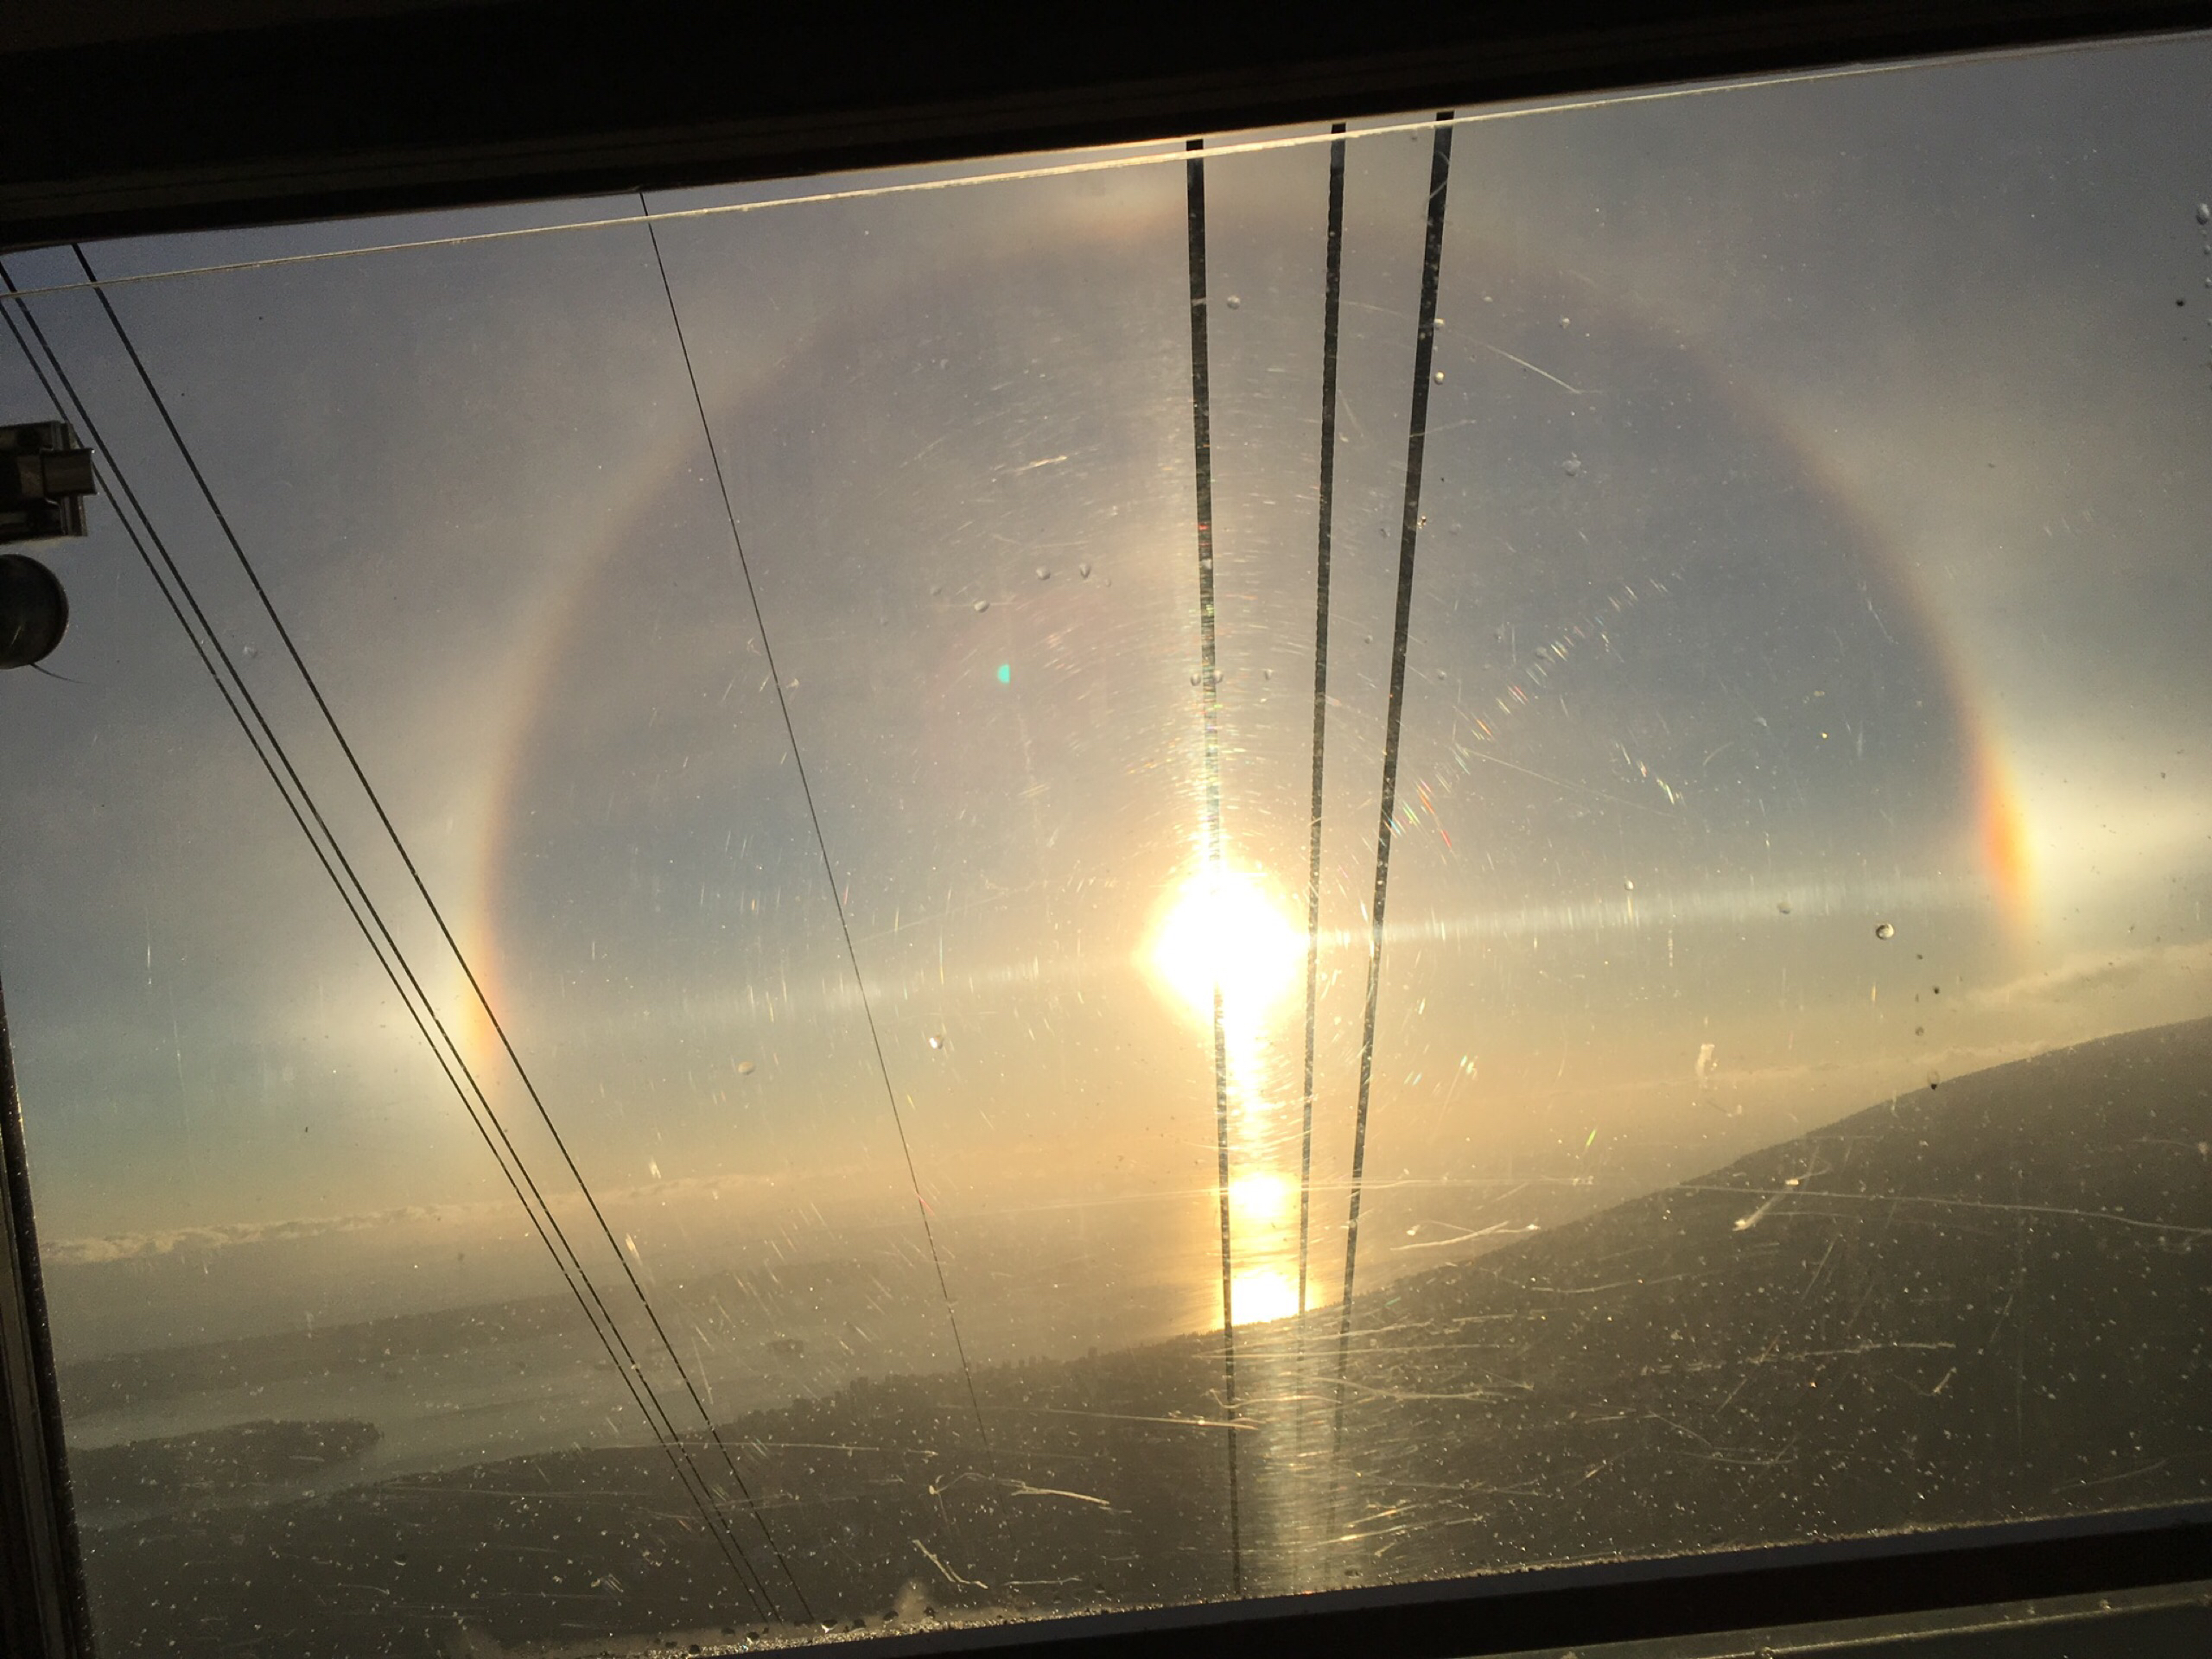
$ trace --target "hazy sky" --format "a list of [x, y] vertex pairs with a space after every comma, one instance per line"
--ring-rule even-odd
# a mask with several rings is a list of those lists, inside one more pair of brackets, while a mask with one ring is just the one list
[[[1211, 1233], [1214, 1073], [1207, 1033], [1152, 950], [1203, 827], [1183, 175], [1180, 160], [664, 220], [658, 228], [885, 1062], [880, 1070], [645, 232], [634, 225], [127, 285], [115, 302], [612, 1220], [649, 1266], [888, 1249], [919, 1238], [885, 1074], [952, 1264], [981, 1320], [998, 1293], [981, 1263], [1071, 1227], [1103, 1303], [1129, 1285], [1199, 1325], [1218, 1279]], [[1709, 1166], [1905, 1089], [2045, 1045], [2212, 1007], [2212, 49], [2197, 41], [1520, 113], [1461, 126], [1452, 161], [1370, 1146], [1376, 1273], [1445, 1260], [1471, 1230], [1517, 1230]], [[1, 966], [65, 1338], [81, 1306], [281, 1325], [307, 1308], [466, 1299], [553, 1284], [480, 1146], [102, 502], [89, 542], [54, 549], [73, 629], [50, 667], [4, 680]], [[1326, 149], [1324, 142], [1216, 158], [1208, 173], [1225, 834], [1262, 909], [1241, 925], [1240, 1221], [1252, 1271], [1280, 1268], [1297, 1166]], [[1430, 133], [1359, 136], [1349, 147], [1316, 1131], [1317, 1258], [1339, 1269]], [[81, 292], [35, 300], [37, 316], [498, 1102], [522, 1102], [93, 303]], [[634, 212], [633, 200], [109, 245], [90, 251], [104, 276]], [[21, 359], [0, 358], [0, 409], [46, 413]], [[25, 287], [70, 282], [64, 256], [10, 257]], [[656, 211], [728, 207], [762, 190], [657, 198]]]

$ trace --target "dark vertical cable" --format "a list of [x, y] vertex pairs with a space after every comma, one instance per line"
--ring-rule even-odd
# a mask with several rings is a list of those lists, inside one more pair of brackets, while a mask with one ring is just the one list
[[28, 1160], [4, 1005], [0, 1002], [0, 1404], [6, 1419], [0, 1429], [0, 1467], [8, 1479], [0, 1508], [0, 1648], [23, 1659], [91, 1659], [94, 1645], [68, 1470], [62, 1414], [34, 1217]]
[[1347, 1227], [1345, 1267], [1341, 1308], [1335, 1413], [1336, 1433], [1341, 1440], [1373, 1064], [1389, 862], [1393, 837], [1400, 738], [1420, 512], [1420, 499], [1452, 130], [1449, 111], [1440, 112], [1433, 156], [1412, 396], [1371, 918], [1370, 957], [1367, 981]]
[[[1206, 219], [1203, 140], [1187, 143], [1186, 180], [1188, 258], [1201, 665], [1206, 878], [1218, 893], [1224, 869], [1215, 592], [1206, 264]], [[1238, 1415], [1233, 1288], [1227, 1068], [1224, 995], [1217, 970], [1212, 1001], [1224, 1405], [1228, 1470], [1232, 1595], [1243, 1592], [1237, 1457]]]
[[[710, 1517], [699, 1493], [711, 1491], [683, 1445], [680, 1433], [652, 1389], [617, 1325], [454, 1042], [452, 1040], [387, 924], [361, 881], [251, 692], [223, 648], [212, 624], [112, 454], [105, 454], [105, 470], [113, 476], [120, 493], [117, 502], [118, 518], [546, 1247], [552, 1252], [556, 1267], [575, 1296], [611, 1361], [614, 1363], [650, 1430], [673, 1459], [682, 1459], [677, 1473], [728, 1558], [747, 1596], [765, 1616], [776, 1617], [772, 1598], [764, 1604], [765, 1587], [743, 1557], [741, 1548], [733, 1554], [734, 1539], [722, 1535], [730, 1529], [717, 1504]], [[28, 305], [17, 301], [24, 318], [75, 408], [80, 423], [94, 448], [105, 452], [96, 423]], [[790, 1577], [790, 1569], [753, 1503], [741, 1474], [731, 1470], [741, 1496], [752, 1512], [770, 1549]], [[11, 319], [7, 319], [10, 332], [60, 413], [67, 414]], [[170, 580], [166, 582], [124, 507], [127, 505], [143, 522], [146, 537], [152, 543]], [[205, 644], [188, 620], [184, 608], [188, 607], [207, 636]], [[495, 1132], [515, 1167], [511, 1171], [493, 1138]], [[0, 265], [0, 281], [13, 293], [14, 283]], [[806, 1599], [793, 1580], [794, 1592], [804, 1609]], [[477, 1119], [480, 1106], [491, 1128]], [[322, 839], [308, 825], [311, 817]], [[452, 1065], [448, 1066], [446, 1049], [452, 1050]], [[698, 1481], [699, 1491], [693, 1491], [691, 1480]], [[225, 675], [236, 683], [236, 695]], [[169, 581], [175, 582], [176, 594], [170, 591]], [[388, 962], [385, 953], [388, 947], [392, 959]], [[410, 999], [407, 987], [413, 987], [414, 998]], [[415, 1000], [419, 999], [423, 1007], [418, 1011]], [[431, 1027], [436, 1027], [436, 1039], [431, 1035]], [[262, 736], [256, 737], [255, 727], [258, 726]], [[216, 666], [216, 658], [221, 659], [221, 669]], [[596, 1306], [598, 1318], [592, 1317]]]
[[764, 618], [735, 516], [732, 499], [649, 210], [640, 192], [640, 206], [715, 474], [770, 678], [773, 684], [795, 768], [825, 873], [857, 993], [948, 1320], [980, 1439], [988, 1451], [990, 1442], [927, 1205], [919, 1185], [918, 1173], [844, 906], [844, 902], [809, 780], [782, 681], [776, 666]]
[[[807, 1600], [784, 1554], [769, 1532], [765, 1517], [752, 1500], [747, 1485], [706, 1403], [629, 1261], [537, 1090], [466, 956], [430, 893], [382, 801], [370, 780], [287, 628], [174, 418], [105, 289], [101, 288], [80, 244], [72, 244], [73, 251], [88, 281], [93, 284], [95, 295], [200, 493], [317, 707], [327, 728], [372, 806], [395, 850], [498, 1038], [523, 1087], [555, 1145], [644, 1313], [661, 1348], [692, 1403], [745, 1502], [766, 1544], [774, 1556], [803, 1611], [810, 1618]], [[548, 1207], [547, 1217], [565, 1247], [569, 1242]], [[584, 1281], [594, 1301], [600, 1301], [598, 1291], [586, 1274]], [[253, 700], [240, 678], [239, 688], [251, 707]], [[506, 1133], [495, 1116], [492, 1119], [505, 1141]], [[660, 1404], [649, 1382], [645, 1386], [657, 1406]], [[583, 1271], [581, 1258], [570, 1249], [581, 1274]], [[432, 1009], [431, 1017], [443, 1036], [443, 1027]], [[610, 1326], [614, 1325], [611, 1313], [606, 1313]], [[673, 1432], [673, 1422], [661, 1408]], [[212, 641], [214, 632], [210, 625], [207, 629]], [[617, 1340], [621, 1341], [619, 1327], [615, 1327]], [[487, 1098], [484, 1103], [488, 1114], [491, 1110]], [[625, 1356], [629, 1352], [624, 1341]]]
[[1336, 123], [1330, 154], [1325, 288], [1319, 494], [1314, 678], [1311, 791], [1308, 914], [1302, 1133], [1300, 1192], [1298, 1310], [1303, 1315], [1307, 1306], [1323, 830], [1334, 462], [1338, 392], [1338, 344], [1346, 144], [1344, 123]]
[[[369, 918], [363, 915], [362, 906], [367, 906], [372, 917], [375, 915], [374, 906], [364, 892], [359, 903], [332, 862], [332, 852], [326, 851], [321, 842], [308, 825], [308, 816], [312, 815], [318, 824], [323, 823], [321, 815], [315, 807], [311, 798], [308, 798], [304, 814], [300, 802], [296, 800], [278, 770], [278, 761], [282, 760], [284, 772], [292, 775], [295, 785], [298, 785], [298, 775], [274, 737], [273, 732], [269, 734], [269, 742], [276, 750], [277, 760], [272, 760], [269, 752], [264, 749], [262, 739], [257, 736], [252, 724], [249, 722], [246, 714], [209, 652], [208, 644], [203, 642], [185, 613], [185, 608], [162, 575], [140, 534], [124, 507], [125, 502], [143, 518], [144, 512], [126, 477], [110, 455], [102, 470], [110, 474], [119, 486], [121, 493], [117, 501], [117, 518], [171, 613], [180, 626], [229, 710], [283, 800], [294, 821], [307, 841], [326, 875], [329, 879], [374, 957], [430, 1051], [433, 1059], [454, 1090], [472, 1123], [484, 1141], [518, 1199], [522, 1205], [534, 1229], [552, 1255], [556, 1265], [593, 1331], [639, 1410], [649, 1429], [669, 1459], [687, 1497], [699, 1513], [702, 1521], [737, 1577], [740, 1587], [752, 1603], [757, 1613], [766, 1617], [775, 1617], [772, 1601], [763, 1602], [763, 1589], [749, 1562], [743, 1559], [741, 1548], [735, 1547], [734, 1538], [728, 1535], [728, 1522], [721, 1515], [717, 1505], [710, 1514], [708, 1500], [701, 1496], [707, 1490], [702, 1479], [696, 1490], [692, 1481], [699, 1478], [696, 1466], [691, 1465], [688, 1454], [680, 1451], [680, 1440], [676, 1438], [672, 1425], [668, 1426], [665, 1435], [662, 1426], [667, 1421], [664, 1411], [656, 1419], [654, 1410], [658, 1402], [656, 1399], [650, 1406], [639, 1392], [639, 1382], [632, 1380], [632, 1373], [637, 1370], [635, 1361], [629, 1357], [626, 1344], [623, 1345], [621, 1357], [618, 1358], [614, 1346], [621, 1342], [619, 1329], [613, 1331], [613, 1341], [593, 1316], [591, 1306], [586, 1301], [584, 1289], [580, 1289], [560, 1251], [546, 1232], [547, 1221], [550, 1220], [550, 1211], [545, 1220], [541, 1220], [537, 1210], [532, 1208], [531, 1199], [524, 1196], [524, 1185], [528, 1184], [532, 1197], [537, 1197], [541, 1206], [543, 1202], [524, 1169], [518, 1178], [515, 1170], [511, 1170], [493, 1141], [492, 1133], [478, 1118], [476, 1107], [451, 1066], [425, 1024], [423, 1013], [417, 1009], [401, 982], [401, 974], [405, 974], [410, 982], [416, 982], [402, 956], [397, 971], [386, 958], [377, 936], [377, 931], [383, 931], [386, 939], [390, 940], [389, 930], [383, 928], [381, 918], [377, 918], [374, 931]], [[0, 309], [0, 321], [5, 321], [16, 343], [59, 414], [67, 419], [68, 415], [11, 318]], [[77, 409], [78, 417], [96, 448], [103, 448], [98, 436], [96, 426], [57, 358], [54, 358], [55, 370]], [[201, 616], [204, 625], [205, 617], [174, 563], [149, 518], [145, 522], [145, 534], [153, 538], [157, 548], [161, 549], [163, 562], [168, 564], [185, 597], [185, 604], [189, 604], [194, 614]], [[25, 307], [25, 319], [50, 358], [54, 357], [53, 349], [36, 321]], [[240, 681], [238, 691], [251, 701], [251, 695]], [[218, 654], [222, 654], [219, 642], [213, 642], [211, 632], [210, 640]], [[225, 656], [225, 667], [231, 667], [233, 676], [236, 671]], [[260, 718], [257, 707], [255, 710], [256, 719]], [[340, 851], [338, 857], [343, 863], [343, 854]], [[601, 1317], [605, 1316], [603, 1303], [601, 1308]], [[329, 833], [326, 824], [323, 830], [326, 836]], [[4, 277], [4, 270], [0, 269], [0, 277]], [[456, 1061], [466, 1070], [465, 1062], [460, 1062]], [[598, 1300], [594, 1291], [592, 1300]], [[613, 1329], [611, 1319], [608, 1328]], [[264, 721], [264, 730], [268, 730]], [[334, 842], [333, 851], [337, 851]], [[576, 1271], [582, 1272], [580, 1264]]]

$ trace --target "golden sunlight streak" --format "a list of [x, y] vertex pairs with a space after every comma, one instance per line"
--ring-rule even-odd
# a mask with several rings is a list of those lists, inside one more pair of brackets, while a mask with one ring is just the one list
[[1295, 1274], [1280, 1266], [1246, 1268], [1234, 1274], [1232, 1283], [1235, 1322], [1241, 1325], [1285, 1318], [1298, 1313]]
[[1298, 1194], [1292, 1181], [1283, 1175], [1269, 1170], [1257, 1170], [1236, 1176], [1230, 1183], [1232, 1224], [1237, 1232], [1282, 1227], [1295, 1218]]
[[1156, 924], [1143, 961], [1164, 995], [1211, 1032], [1219, 990], [1221, 1054], [1232, 1134], [1229, 1190], [1231, 1316], [1238, 1325], [1286, 1317], [1299, 1312], [1295, 1266], [1299, 1195], [1296, 1177], [1280, 1167], [1292, 1128], [1282, 1090], [1289, 1080], [1275, 1077], [1270, 1032], [1300, 984], [1306, 936], [1275, 903], [1257, 876], [1242, 872], [1201, 873], [1185, 882]]

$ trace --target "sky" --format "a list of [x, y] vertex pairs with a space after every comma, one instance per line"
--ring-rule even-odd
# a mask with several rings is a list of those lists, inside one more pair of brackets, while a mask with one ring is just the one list
[[[1224, 870], [1209, 875], [1199, 657], [1183, 157], [1177, 148], [633, 199], [95, 245], [102, 277], [244, 265], [109, 291], [622, 1249], [649, 1281], [730, 1266], [861, 1256], [947, 1295], [992, 1351], [1078, 1348], [1220, 1319], [1211, 982], [1222, 979], [1242, 1318], [1281, 1311], [1295, 1280], [1328, 143], [1312, 129], [1220, 139], [1206, 167]], [[2211, 1012], [2212, 49], [2201, 39], [1548, 107], [1455, 127], [1379, 990], [1361, 1274], [1444, 1262], [1725, 1161], [1898, 1093], [2056, 1044]], [[73, 626], [42, 677], [0, 682], [0, 954], [64, 1350], [293, 1327], [558, 1289], [512, 1197], [116, 523], [46, 555], [69, 585]], [[1417, 119], [1357, 127], [1347, 146], [1313, 1141], [1313, 1300], [1341, 1275], [1431, 131]], [[9, 257], [7, 267], [558, 1212], [586, 1213], [476, 1001], [65, 251]], [[0, 409], [48, 413], [21, 359], [0, 353]]]

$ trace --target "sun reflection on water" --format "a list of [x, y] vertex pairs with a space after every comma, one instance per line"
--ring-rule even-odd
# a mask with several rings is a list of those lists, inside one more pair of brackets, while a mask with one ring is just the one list
[[1306, 938], [1257, 876], [1242, 871], [1202, 872], [1185, 882], [1154, 927], [1145, 962], [1163, 993], [1211, 1032], [1218, 994], [1222, 1052], [1232, 1133], [1230, 1193], [1232, 1317], [1241, 1325], [1298, 1313], [1296, 1261], [1299, 1205], [1294, 1135], [1297, 1117], [1287, 1077], [1278, 1076], [1272, 1042], [1300, 980]]
[[1298, 1313], [1295, 1269], [1279, 1267], [1259, 1267], [1239, 1271], [1233, 1277], [1233, 1295], [1236, 1323], [1242, 1325], [1289, 1317]]

